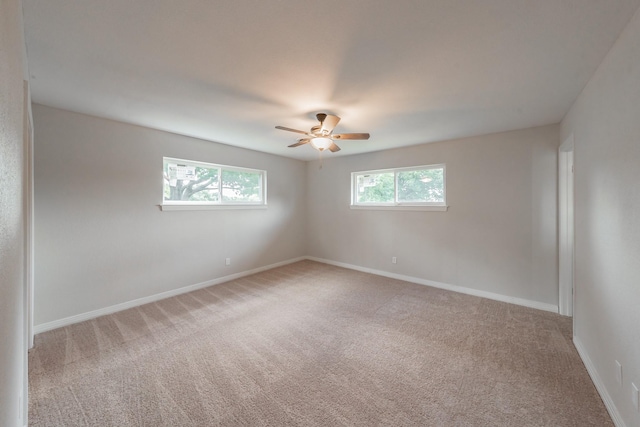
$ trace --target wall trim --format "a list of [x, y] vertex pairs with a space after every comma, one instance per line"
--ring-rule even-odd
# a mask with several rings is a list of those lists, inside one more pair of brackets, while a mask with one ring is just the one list
[[558, 147], [558, 253], [559, 267], [558, 271], [559, 289], [559, 313], [568, 316], [572, 316], [573, 312], [574, 268], [575, 235], [574, 180], [574, 153], [573, 149], [574, 143], [573, 133]]
[[303, 260], [309, 260], [381, 276], [446, 290], [485, 298], [551, 312], [558, 313], [558, 306], [550, 304], [473, 289], [389, 272], [310, 256], [303, 256], [225, 276], [199, 283], [121, 303], [107, 307], [36, 325], [34, 325], [34, 334], [37, 334], [95, 318], [160, 300], [222, 283]]
[[[466, 294], [551, 312], [558, 313], [558, 306], [520, 298], [507, 296], [485, 291], [423, 279], [405, 275], [383, 271], [311, 256], [299, 257], [225, 276], [203, 282], [164, 292], [76, 315], [53, 321], [40, 324], [34, 326], [34, 334], [37, 334], [81, 322], [146, 304], [226, 282], [303, 260], [309, 260], [367, 273], [460, 293]], [[578, 354], [586, 368], [616, 427], [627, 427], [600, 377], [585, 348], [578, 337], [574, 335], [573, 342]]]
[[37, 334], [88, 320], [128, 309], [182, 294], [219, 284], [257, 273], [307, 259], [302, 256], [257, 268], [213, 279], [207, 281], [152, 295], [125, 302], [99, 309], [40, 324], [34, 326], [34, 333]]
[[579, 338], [574, 335], [573, 340], [574, 345], [588, 372], [599, 394], [602, 399], [609, 414], [616, 427], [626, 427], [626, 425], [600, 377], [584, 346]]
[[466, 294], [518, 305], [550, 312], [558, 313], [558, 306], [554, 305], [521, 298], [507, 296], [490, 292], [454, 285], [414, 277], [405, 275], [388, 272], [330, 260], [316, 257], [307, 256], [306, 259], [336, 266], [400, 280], [451, 291]]

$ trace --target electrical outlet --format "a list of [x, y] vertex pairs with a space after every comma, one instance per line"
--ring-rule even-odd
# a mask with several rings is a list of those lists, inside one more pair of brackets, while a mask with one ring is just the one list
[[225, 265], [228, 266], [231, 264], [231, 258], [226, 258], [225, 261]]
[[396, 264], [397, 263], [397, 259], [394, 255], [394, 257], [392, 257], [392, 264]]
[[632, 391], [632, 401], [636, 411], [640, 412], [640, 396], [638, 387], [633, 383], [631, 383]]
[[615, 362], [616, 366], [616, 370], [615, 373], [616, 377], [616, 381], [620, 387], [621, 385], [622, 387], [622, 365], [616, 360]]

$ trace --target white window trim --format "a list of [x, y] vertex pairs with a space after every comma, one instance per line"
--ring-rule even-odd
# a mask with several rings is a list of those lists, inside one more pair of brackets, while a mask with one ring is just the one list
[[225, 210], [236, 209], [240, 210], [245, 209], [267, 209], [267, 204], [234, 204], [236, 205], [228, 204], [162, 204], [158, 205], [162, 211], [174, 211], [197, 210]]
[[[351, 209], [388, 210], [425, 211], [447, 211], [449, 206], [446, 203], [446, 164], [433, 164], [431, 165], [424, 165], [405, 167], [351, 172], [351, 201], [350, 205]], [[400, 202], [386, 203], [364, 202], [357, 202], [357, 176], [367, 174], [394, 173], [394, 198], [397, 198], [397, 188], [398, 172], [421, 170], [426, 169], [443, 169], [443, 182], [444, 202]]]
[[162, 188], [162, 202], [159, 206], [162, 211], [206, 210], [252, 209], [267, 209], [267, 171], [263, 170], [226, 165], [169, 157], [163, 157], [163, 171], [164, 169], [164, 163], [168, 161], [171, 162], [184, 163], [209, 168], [218, 168], [220, 176], [220, 186], [221, 182], [222, 170], [242, 172], [246, 172], [259, 173], [261, 177], [261, 190], [262, 202], [222, 202], [222, 193], [220, 190], [220, 200], [217, 202], [211, 202], [164, 200], [164, 177]]
[[361, 205], [351, 205], [350, 208], [356, 210], [383, 210], [406, 211], [447, 211], [449, 207], [448, 205], [437, 206], [433, 205], [415, 205], [417, 206], [409, 205], [379, 205], [371, 204], [365, 205], [359, 204]]

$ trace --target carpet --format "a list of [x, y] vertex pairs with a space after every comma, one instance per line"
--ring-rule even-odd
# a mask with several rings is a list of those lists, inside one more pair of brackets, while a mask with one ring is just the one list
[[614, 426], [571, 341], [571, 319], [547, 312], [377, 276], [310, 261], [302, 261], [243, 278], [37, 335], [34, 348], [29, 352], [30, 426]]

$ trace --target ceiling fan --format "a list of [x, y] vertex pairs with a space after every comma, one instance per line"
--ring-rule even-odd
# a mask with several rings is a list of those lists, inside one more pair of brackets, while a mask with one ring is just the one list
[[370, 138], [370, 133], [353, 133], [333, 134], [333, 130], [340, 121], [340, 117], [334, 115], [323, 113], [319, 113], [315, 116], [321, 124], [313, 126], [309, 132], [303, 131], [282, 126], [275, 126], [278, 129], [302, 134], [306, 136], [300, 139], [295, 143], [287, 147], [297, 147], [309, 143], [316, 149], [321, 152], [327, 150], [333, 152], [337, 152], [341, 148], [333, 141], [338, 140], [366, 140]]

